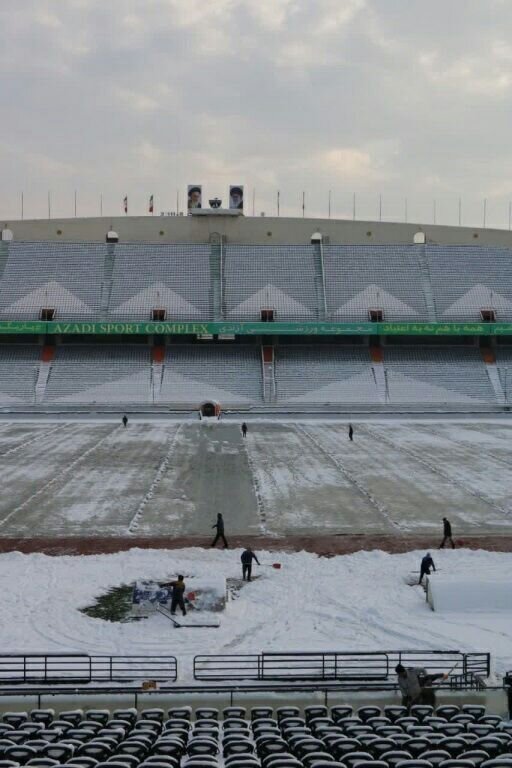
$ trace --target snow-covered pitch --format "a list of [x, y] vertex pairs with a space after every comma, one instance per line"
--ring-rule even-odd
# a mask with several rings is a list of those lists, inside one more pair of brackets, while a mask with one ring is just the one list
[[119, 419], [39, 421], [0, 421], [0, 470], [3, 488], [0, 497], [0, 536], [199, 536], [210, 535], [216, 512], [223, 511], [227, 535], [260, 535], [271, 536], [349, 534], [426, 534], [438, 541], [443, 514], [452, 521], [455, 536], [512, 532], [512, 423], [506, 419], [424, 420], [354, 420], [354, 442], [348, 441], [347, 422], [303, 422], [249, 421], [249, 435], [243, 440], [238, 423], [228, 421], [211, 424], [162, 420], [130, 420], [126, 430]]
[[[258, 553], [261, 563], [282, 562], [281, 570], [255, 565], [255, 572], [262, 577], [242, 587], [236, 600], [229, 602], [225, 611], [214, 615], [222, 621], [219, 629], [174, 628], [169, 619], [157, 613], [139, 622], [113, 623], [85, 615], [78, 610], [112, 587], [138, 579], [162, 580], [179, 572], [207, 579], [240, 577], [240, 550], [215, 551], [198, 549], [170, 550], [135, 549], [110, 555], [52, 557], [40, 554], [24, 555], [16, 552], [0, 555], [0, 609], [2, 617], [1, 642], [3, 652], [83, 652], [91, 654], [161, 655], [176, 654], [180, 665], [180, 681], [191, 679], [193, 655], [205, 653], [255, 653], [263, 651], [351, 651], [393, 649], [458, 649], [462, 651], [490, 651], [497, 675], [512, 667], [509, 614], [494, 613], [489, 605], [484, 612], [444, 611], [440, 614], [431, 611], [422, 588], [407, 586], [407, 576], [419, 567], [421, 551], [394, 555], [376, 551], [326, 558], [309, 553]], [[442, 574], [455, 573], [462, 579], [483, 571], [489, 577], [512, 572], [512, 554], [459, 549], [433, 553]]]

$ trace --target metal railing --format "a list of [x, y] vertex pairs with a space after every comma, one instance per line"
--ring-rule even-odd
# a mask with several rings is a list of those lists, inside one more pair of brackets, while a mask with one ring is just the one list
[[[490, 653], [464, 653], [457, 651], [415, 651], [411, 651], [268, 653], [240, 655], [199, 655], [194, 657], [194, 680], [205, 681], [334, 681], [341, 685], [375, 688], [388, 687], [396, 684], [395, 666], [400, 663], [405, 666], [426, 668], [431, 674], [452, 672], [457, 681], [457, 687], [477, 687], [477, 683], [490, 675]], [[451, 685], [448, 679], [445, 685]]]
[[173, 682], [177, 681], [177, 659], [173, 656], [90, 656], [86, 654], [0, 654], [0, 686], [16, 684], [31, 684], [35, 683], [48, 684], [86, 684], [96, 682], [139, 682], [147, 680]]

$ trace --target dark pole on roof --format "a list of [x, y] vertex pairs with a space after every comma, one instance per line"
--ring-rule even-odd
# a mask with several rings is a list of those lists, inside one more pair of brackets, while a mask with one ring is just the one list
[[25, 193], [21, 192], [21, 220], [25, 219], [24, 218], [24, 194]]
[[483, 210], [483, 227], [485, 230], [486, 226], [486, 221], [487, 203], [487, 199], [484, 199]]
[[330, 220], [331, 216], [331, 197], [332, 193], [330, 189], [329, 191], [328, 196], [328, 217]]
[[408, 201], [406, 196], [405, 201], [405, 207], [404, 211], [405, 215], [405, 223], [408, 223]]
[[461, 199], [459, 196], [458, 207], [458, 225], [461, 226], [462, 220], [462, 204]]
[[277, 194], [277, 215], [279, 218], [280, 214], [280, 192], [278, 189]]

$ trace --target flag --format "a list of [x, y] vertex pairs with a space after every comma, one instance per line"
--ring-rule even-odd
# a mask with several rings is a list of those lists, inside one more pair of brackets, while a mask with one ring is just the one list
[[126, 194], [123, 200], [123, 205], [125, 214], [129, 213], [128, 212], [128, 197]]
[[151, 213], [151, 215], [154, 211], [154, 197], [152, 194], [149, 199], [149, 213]]

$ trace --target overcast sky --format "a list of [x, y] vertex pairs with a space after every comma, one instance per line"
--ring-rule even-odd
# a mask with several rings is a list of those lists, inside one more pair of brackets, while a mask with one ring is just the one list
[[154, 194], [156, 211], [175, 209], [177, 188], [183, 204], [187, 182], [204, 184], [205, 197], [217, 195], [226, 200], [228, 183], [243, 183], [246, 189], [246, 212], [251, 213], [254, 189], [256, 213], [276, 214], [276, 190], [281, 192], [281, 215], [301, 215], [302, 190], [306, 192], [306, 215], [327, 216], [328, 192], [332, 189], [332, 216], [352, 217], [352, 195], [356, 192], [357, 218], [378, 218], [381, 193], [383, 220], [404, 220], [407, 197], [409, 220], [432, 222], [435, 202], [437, 223], [458, 223], [458, 197], [462, 198], [463, 224], [482, 224], [483, 198], [487, 198], [487, 226], [507, 227], [512, 184], [512, 0], [141, 0], [1, 0], [0, 218], [19, 217], [20, 193], [24, 191], [25, 217], [47, 216], [47, 190], [51, 190], [53, 216], [73, 216], [74, 189], [78, 190], [78, 215], [98, 215], [101, 192], [106, 215], [120, 214], [123, 196], [128, 193], [130, 214], [145, 214], [149, 195]]

